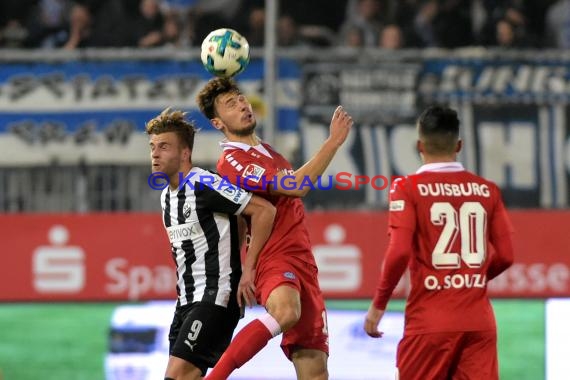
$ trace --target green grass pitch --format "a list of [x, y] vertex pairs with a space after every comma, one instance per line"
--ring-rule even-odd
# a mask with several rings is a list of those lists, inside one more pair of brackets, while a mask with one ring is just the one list
[[[116, 305], [112, 303], [57, 303], [55, 304], [0, 304], [0, 380], [59, 380], [63, 379], [86, 380], [104, 380], [103, 361], [107, 346], [107, 331], [112, 312]], [[502, 380], [536, 380], [543, 379], [545, 374], [544, 309], [544, 300], [494, 300], [494, 306], [498, 324], [500, 372]], [[327, 301], [328, 308], [366, 310], [369, 304], [367, 300], [358, 301]], [[392, 310], [403, 310], [404, 305], [402, 301], [392, 301], [388, 308]]]

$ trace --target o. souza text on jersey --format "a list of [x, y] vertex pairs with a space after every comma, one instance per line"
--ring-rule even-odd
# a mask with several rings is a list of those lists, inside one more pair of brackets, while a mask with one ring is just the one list
[[427, 275], [424, 280], [424, 285], [426, 289], [431, 290], [451, 289], [474, 288], [485, 288], [487, 281], [486, 276], [481, 274], [453, 274], [444, 276], [443, 281], [440, 281], [435, 275]]

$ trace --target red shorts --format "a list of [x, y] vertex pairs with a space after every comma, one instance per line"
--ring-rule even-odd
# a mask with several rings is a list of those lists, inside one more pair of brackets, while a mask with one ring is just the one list
[[301, 305], [301, 317], [294, 327], [282, 334], [281, 348], [290, 360], [293, 352], [299, 348], [314, 349], [329, 353], [328, 338], [325, 303], [318, 281], [318, 270], [314, 265], [291, 258], [287, 261], [273, 261], [263, 268], [259, 266], [256, 278], [256, 296], [260, 304], [264, 305], [271, 292], [278, 286], [284, 285], [293, 287], [300, 293]]
[[471, 331], [469, 332], [456, 332], [432, 333], [417, 335], [406, 335], [399, 343], [397, 353], [397, 364], [400, 380], [439, 380], [443, 379], [456, 380], [498, 380], [497, 338], [495, 331]]

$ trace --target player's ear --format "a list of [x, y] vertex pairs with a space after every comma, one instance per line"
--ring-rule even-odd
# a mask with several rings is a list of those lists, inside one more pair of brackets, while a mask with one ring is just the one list
[[184, 161], [190, 161], [191, 157], [191, 152], [192, 152], [190, 148], [186, 147], [187, 148], [184, 148], [182, 153], [182, 157]]
[[460, 138], [457, 142], [455, 150], [455, 153], [459, 153], [461, 151], [462, 147], [462, 141]]
[[420, 154], [424, 152], [424, 150], [423, 143], [418, 138], [416, 145], [417, 150]]
[[222, 131], [222, 130], [224, 126], [223, 122], [219, 118], [215, 117], [216, 118], [210, 119], [211, 124], [214, 126], [215, 130], [216, 129], [220, 131]]

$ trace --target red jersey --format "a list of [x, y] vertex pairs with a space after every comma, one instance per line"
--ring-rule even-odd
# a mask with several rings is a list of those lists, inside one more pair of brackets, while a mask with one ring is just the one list
[[[259, 256], [257, 267], [262, 268], [264, 264], [288, 257], [296, 257], [302, 261], [316, 266], [305, 221], [304, 205], [299, 197], [275, 196], [269, 193], [268, 184], [280, 172], [291, 174], [293, 172], [291, 164], [268, 144], [263, 143], [254, 147], [242, 143], [230, 142], [223, 142], [222, 146], [224, 150], [217, 164], [217, 170], [220, 175], [236, 185], [263, 197], [273, 204], [277, 210], [273, 230], [262, 251]], [[279, 182], [274, 182], [276, 186], [280, 186]]]
[[[406, 334], [416, 334], [441, 332], [492, 330], [496, 328], [493, 311], [487, 296], [487, 278], [491, 257], [491, 245], [500, 235], [512, 233], [512, 228], [504, 206], [499, 188], [493, 183], [465, 170], [460, 163], [439, 163], [423, 165], [416, 174], [410, 175], [394, 183], [390, 192], [389, 231], [399, 228], [413, 231], [412, 253], [408, 265], [410, 270], [411, 288], [406, 307]], [[396, 285], [402, 273], [399, 268], [385, 266], [381, 278], [387, 285], [384, 292], [379, 288], [375, 298], [375, 305], [383, 305], [391, 295], [391, 291]]]

